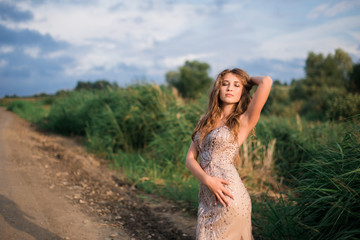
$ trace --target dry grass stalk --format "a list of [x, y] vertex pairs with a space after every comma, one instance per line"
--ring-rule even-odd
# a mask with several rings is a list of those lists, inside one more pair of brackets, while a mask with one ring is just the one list
[[257, 186], [255, 191], [263, 191], [266, 185], [270, 184], [273, 189], [278, 189], [280, 184], [276, 181], [273, 176], [275, 175], [273, 167], [274, 163], [274, 153], [275, 149], [276, 139], [272, 139], [267, 146], [263, 145], [258, 141], [252, 138], [248, 138], [242, 145], [239, 152], [239, 159], [237, 159], [237, 167], [240, 175], [249, 188], [252, 186]]

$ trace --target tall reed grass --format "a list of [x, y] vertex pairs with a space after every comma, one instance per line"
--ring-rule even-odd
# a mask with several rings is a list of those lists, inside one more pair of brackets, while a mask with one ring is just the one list
[[334, 141], [330, 140], [327, 144], [321, 146], [316, 149], [309, 150], [308, 159], [296, 165], [297, 177], [293, 177], [297, 187], [293, 189], [290, 193], [286, 194], [286, 200], [281, 197], [275, 202], [265, 199], [266, 205], [263, 209], [263, 217], [267, 215], [266, 222], [256, 222], [266, 238], [277, 239], [359, 239], [360, 235], [360, 223], [359, 225], [360, 214], [360, 128], [358, 124], [349, 123], [341, 126], [342, 134]]

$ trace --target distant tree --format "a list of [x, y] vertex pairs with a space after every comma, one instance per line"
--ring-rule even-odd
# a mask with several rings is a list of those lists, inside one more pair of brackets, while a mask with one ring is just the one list
[[45, 97], [50, 96], [44, 92], [42, 92], [38, 94], [34, 94], [33, 97]]
[[116, 81], [113, 81], [112, 86], [114, 89], [119, 89], [119, 86]]
[[69, 90], [65, 90], [61, 89], [63, 90], [59, 90], [54, 94], [57, 96], [64, 96], [68, 95], [71, 91]]
[[346, 87], [353, 69], [353, 63], [351, 58], [348, 53], [341, 49], [335, 49], [335, 55], [329, 53], [326, 58], [321, 54], [315, 54], [314, 52], [310, 52], [306, 60], [305, 73], [306, 71], [306, 85], [316, 86], [317, 87], [321, 86], [338, 87]]
[[352, 59], [348, 53], [341, 49], [336, 49], [334, 59], [336, 64], [336, 68], [339, 74], [339, 78], [340, 77], [348, 81], [353, 70], [353, 64], [354, 66]]
[[274, 87], [276, 85], [277, 86], [281, 86], [282, 85], [280, 81], [281, 80], [275, 79], [273, 83]]
[[90, 81], [84, 82], [86, 81], [78, 81], [76, 86], [75, 89], [76, 91], [81, 90], [91, 90], [92, 88], [92, 83]]
[[323, 66], [324, 59], [323, 55], [321, 53], [319, 54], [315, 54], [314, 52], [310, 52], [306, 60], [305, 70], [306, 74], [306, 78], [308, 83], [314, 85], [319, 85], [319, 87], [322, 83], [323, 76], [324, 74], [322, 64]]
[[210, 69], [210, 65], [204, 62], [194, 61], [186, 61], [184, 66], [179, 67], [177, 71], [170, 71], [166, 73], [166, 80], [170, 86], [175, 87], [183, 97], [188, 98], [195, 98], [199, 97], [202, 92], [206, 90], [210, 87], [213, 80], [208, 74], [208, 72]]
[[308, 95], [306, 91], [305, 79], [294, 80], [294, 78], [291, 83], [291, 87], [289, 93], [291, 100], [293, 100], [304, 99], [308, 97]]
[[19, 97], [15, 94], [11, 95], [5, 95], [4, 98], [17, 98]]
[[115, 89], [119, 87], [115, 81], [112, 85], [109, 81], [101, 79], [94, 82], [86, 81], [88, 82], [78, 81], [76, 87], [75, 86], [75, 91], [82, 90], [87, 90], [89, 91], [94, 90], [98, 90], [115, 88]]
[[353, 71], [351, 75], [350, 76], [349, 86], [349, 90], [353, 92], [358, 92], [356, 93], [360, 94], [360, 63], [357, 63], [353, 65]]
[[96, 89], [105, 89], [112, 88], [112, 84], [106, 80], [97, 80], [97, 81], [93, 83], [93, 88]]

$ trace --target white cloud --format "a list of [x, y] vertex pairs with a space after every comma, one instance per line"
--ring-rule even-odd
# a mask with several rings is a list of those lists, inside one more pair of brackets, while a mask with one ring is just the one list
[[349, 31], [349, 34], [359, 42], [359, 46], [360, 44], [360, 31]]
[[213, 54], [208, 53], [206, 54], [188, 54], [183, 56], [173, 57], [168, 57], [164, 58], [162, 62], [163, 62], [164, 66], [165, 66], [169, 68], [175, 68], [180, 66], [183, 65], [186, 60], [192, 61], [194, 60], [198, 60], [206, 58], [212, 56]]
[[[145, 67], [149, 67], [153, 66], [152, 56], [145, 52], [162, 43], [180, 34], [204, 19], [204, 15], [198, 13], [199, 8], [192, 6], [194, 5], [184, 3], [169, 5], [164, 4], [163, 1], [155, 1], [151, 10], [139, 8], [144, 3], [140, 1], [124, 2], [123, 6], [109, 12], [109, 10], [117, 1], [108, 1], [95, 4], [83, 5], [72, 5], [69, 3], [63, 4], [48, 2], [38, 5], [32, 5], [23, 2], [21, 7], [32, 11], [34, 15], [34, 21], [18, 23], [9, 23], [8, 26], [14, 28], [26, 28], [38, 31], [43, 34], [50, 34], [54, 39], [69, 42], [73, 47], [73, 51], [69, 51], [67, 54], [76, 59], [76, 65], [66, 72], [71, 75], [77, 75], [82, 74], [97, 66], [103, 66], [107, 69], [111, 69], [119, 62], [126, 62], [126, 64], [134, 64]], [[26, 50], [26, 53], [34, 57], [37, 56], [35, 51]], [[56, 57], [59, 53], [48, 54], [48, 57]], [[201, 9], [206, 9], [203, 5]]]
[[360, 1], [358, 0], [342, 0], [344, 1], [340, 1], [333, 5], [332, 6], [328, 3], [322, 4], [315, 8], [308, 14], [308, 18], [313, 19], [315, 19], [323, 15], [327, 17], [333, 17], [340, 14], [351, 10], [355, 8], [360, 7]]
[[337, 48], [341, 48], [348, 52], [356, 55], [360, 55], [360, 52], [358, 48], [358, 44], [345, 36], [344, 35], [345, 32], [360, 33], [351, 29], [358, 29], [360, 26], [360, 16], [354, 16], [352, 17], [347, 17], [327, 22], [316, 26], [281, 34], [271, 39], [264, 41], [258, 49], [255, 55], [267, 58], [268, 56], [272, 56], [284, 60], [295, 58], [306, 58], [308, 51], [313, 51], [327, 53], [332, 52]]
[[24, 48], [24, 53], [32, 57], [32, 58], [36, 58], [38, 57], [40, 52], [40, 48], [38, 47], [28, 47]]
[[344, 0], [339, 2], [330, 8], [325, 11], [324, 14], [327, 16], [331, 16], [329, 17], [335, 16], [339, 14], [353, 9], [360, 6], [360, 1], [358, 0]]
[[43, 56], [44, 58], [53, 59], [60, 57], [65, 56], [67, 55], [65, 51], [61, 50], [62, 51], [56, 51], [50, 52], [46, 54]]
[[196, 10], [192, 5], [186, 4], [177, 4], [175, 8], [169, 9], [157, 4], [154, 11], [139, 10], [139, 2], [136, 1], [125, 9], [121, 8], [115, 11], [109, 11], [108, 8], [112, 5], [107, 2], [100, 2], [96, 5], [75, 5], [65, 4], [61, 5], [50, 3], [43, 4], [38, 6], [28, 6], [34, 14], [35, 20], [30, 22], [17, 24], [20, 26], [36, 30], [44, 34], [48, 33], [57, 39], [67, 41], [76, 44], [81, 45], [93, 43], [90, 39], [97, 38], [108, 38], [118, 42], [128, 41], [132, 41], [134, 46], [142, 48], [151, 47], [154, 41], [162, 41], [170, 38], [187, 28], [188, 24], [193, 23], [202, 16], [197, 15]]
[[1, 59], [0, 62], [0, 68], [2, 68], [8, 65], [8, 61], [7, 61], [3, 59]]
[[309, 13], [307, 17], [311, 19], [315, 19], [317, 18], [329, 7], [329, 3], [325, 3], [325, 4], [320, 5], [315, 8]]
[[14, 47], [5, 45], [1, 46], [0, 47], [0, 53], [9, 53], [14, 51]]

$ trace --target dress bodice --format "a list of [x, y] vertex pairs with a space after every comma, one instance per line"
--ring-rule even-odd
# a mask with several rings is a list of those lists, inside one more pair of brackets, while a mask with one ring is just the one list
[[212, 130], [203, 140], [200, 145], [199, 138], [199, 132], [197, 132], [194, 138], [194, 141], [200, 157], [200, 165], [204, 170], [212, 160], [212, 164], [219, 166], [223, 165], [234, 164], [234, 160], [239, 149], [238, 145], [231, 134], [229, 127], [225, 125], [223, 125]]

